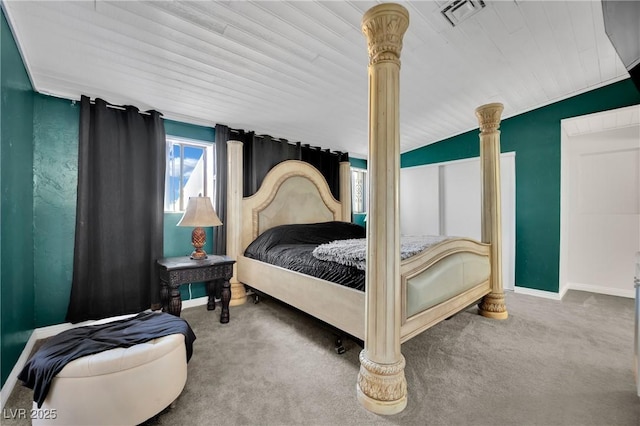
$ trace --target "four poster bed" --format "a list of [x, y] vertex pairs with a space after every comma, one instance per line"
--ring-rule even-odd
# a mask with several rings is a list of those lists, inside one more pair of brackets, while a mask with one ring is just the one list
[[[274, 260], [283, 259], [286, 253], [282, 248], [291, 248], [293, 241], [305, 245], [324, 243], [341, 239], [364, 237], [346, 226], [341, 226], [341, 221], [350, 221], [351, 211], [350, 191], [339, 201], [334, 198], [323, 176], [312, 166], [302, 161], [290, 160], [279, 164], [270, 171], [257, 193], [241, 200], [241, 230], [237, 252], [230, 254], [237, 259], [237, 280], [254, 289], [278, 299], [362, 340], [365, 340], [365, 291], [339, 284], [257, 259], [260, 255], [257, 245], [277, 250]], [[490, 245], [463, 238], [450, 238], [402, 261], [400, 265], [401, 299], [401, 343], [442, 320], [467, 307], [490, 292]], [[350, 181], [350, 170], [347, 162], [341, 171], [341, 180]], [[321, 260], [334, 270], [341, 266]], [[311, 236], [306, 241], [302, 235], [310, 232]], [[233, 168], [242, 166], [235, 163]]]
[[[482, 242], [458, 238], [442, 241], [401, 262], [398, 201], [400, 167], [399, 120], [399, 76], [402, 39], [409, 23], [408, 11], [399, 4], [383, 3], [372, 8], [363, 16], [362, 29], [367, 38], [369, 54], [369, 203], [366, 236], [366, 290], [362, 291], [255, 259], [255, 245], [270, 248], [299, 243], [295, 227], [320, 227], [311, 239], [312, 243], [324, 242], [342, 233], [352, 238], [351, 229], [330, 230], [328, 223], [351, 222], [350, 172], [348, 163], [341, 163], [340, 203], [332, 196], [322, 175], [314, 168], [299, 161], [287, 161], [279, 164], [269, 172], [257, 193], [247, 198], [242, 198], [242, 143], [228, 141], [227, 254], [238, 260], [231, 284], [233, 297], [245, 297], [243, 283], [312, 315], [364, 341], [356, 389], [359, 402], [368, 410], [381, 414], [393, 414], [403, 410], [407, 402], [407, 387], [404, 372], [405, 361], [400, 350], [401, 343], [479, 300], [479, 313], [488, 317], [502, 319], [507, 317], [501, 275], [501, 256], [499, 144], [501, 104], [487, 104], [475, 110], [479, 121], [482, 180]], [[270, 258], [284, 258], [284, 252], [278, 252]]]

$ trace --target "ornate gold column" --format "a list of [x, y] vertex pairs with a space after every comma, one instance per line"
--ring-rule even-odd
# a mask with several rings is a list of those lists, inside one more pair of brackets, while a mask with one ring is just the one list
[[400, 349], [401, 294], [400, 287], [399, 177], [400, 173], [399, 120], [399, 88], [400, 54], [403, 36], [408, 27], [409, 17], [407, 10], [399, 4], [384, 3], [376, 6], [366, 12], [362, 21], [362, 30], [368, 40], [369, 62], [369, 148], [368, 166], [369, 186], [369, 207], [367, 229], [367, 248], [365, 348], [360, 354], [360, 368], [357, 385], [357, 398], [366, 409], [379, 414], [394, 414], [403, 410], [407, 403], [407, 388], [404, 373], [405, 361]]
[[351, 175], [351, 169], [349, 161], [344, 161], [340, 163], [339, 175], [340, 177], [340, 184], [339, 188], [340, 196], [340, 200], [342, 207], [342, 221], [351, 222]]
[[482, 242], [491, 244], [491, 293], [485, 296], [479, 304], [479, 313], [483, 316], [496, 319], [505, 319], [509, 316], [506, 309], [502, 278], [502, 244], [500, 166], [500, 133], [499, 129], [503, 107], [502, 103], [491, 103], [477, 108], [475, 112], [480, 126], [480, 153], [482, 181]]
[[[243, 143], [239, 141], [233, 141], [231, 140], [227, 142], [227, 207], [226, 221], [227, 235], [227, 255], [237, 261], [240, 249], [239, 245], [241, 237], [241, 204], [243, 196], [243, 181], [242, 168], [237, 166], [243, 164]], [[231, 289], [231, 295], [230, 306], [236, 306], [245, 303], [247, 299], [246, 290], [243, 284], [238, 281], [237, 276], [237, 263], [233, 265], [233, 275], [230, 281]]]

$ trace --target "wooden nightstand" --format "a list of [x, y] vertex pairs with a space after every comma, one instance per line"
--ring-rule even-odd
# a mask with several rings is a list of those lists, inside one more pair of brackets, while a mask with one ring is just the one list
[[209, 255], [206, 259], [194, 260], [187, 256], [163, 258], [157, 260], [158, 270], [161, 288], [159, 293], [164, 311], [180, 317], [182, 305], [179, 288], [181, 284], [197, 282], [206, 282], [208, 298], [207, 310], [215, 310], [215, 283], [222, 282], [222, 292], [221, 296], [222, 308], [220, 323], [229, 323], [229, 302], [231, 298], [230, 281], [233, 274], [233, 268], [234, 260], [226, 256]]

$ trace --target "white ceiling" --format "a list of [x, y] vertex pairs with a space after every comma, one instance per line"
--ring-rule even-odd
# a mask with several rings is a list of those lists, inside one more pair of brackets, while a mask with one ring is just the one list
[[[371, 1], [112, 1], [2, 1], [36, 92], [78, 100], [82, 94], [117, 104], [132, 104], [143, 110], [156, 109], [170, 119], [212, 126], [219, 123], [236, 128], [347, 152], [356, 157], [366, 158], [368, 135], [367, 41], [361, 32], [362, 13], [379, 2]], [[439, 14], [444, 1], [419, 1], [401, 2], [410, 12], [410, 25], [404, 39], [400, 85], [401, 148], [403, 152], [476, 128], [475, 107], [492, 101], [505, 103], [504, 118], [629, 77], [605, 33], [600, 1], [487, 1], [486, 8], [454, 28]]]

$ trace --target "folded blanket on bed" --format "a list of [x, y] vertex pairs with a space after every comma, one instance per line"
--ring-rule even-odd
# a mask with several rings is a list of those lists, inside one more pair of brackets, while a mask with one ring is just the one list
[[[366, 270], [366, 238], [360, 238], [358, 239], [337, 240], [329, 243], [319, 245], [313, 251], [313, 256], [320, 260], [331, 261], [349, 266], [353, 266], [361, 270]], [[400, 254], [401, 260], [408, 258], [434, 245], [451, 238], [446, 236], [402, 236], [401, 241]]]
[[167, 313], [151, 312], [143, 312], [134, 317], [103, 324], [84, 326], [65, 331], [47, 340], [36, 353], [26, 364], [18, 376], [24, 385], [34, 390], [34, 400], [40, 408], [46, 397], [52, 380], [64, 367], [68, 363], [78, 358], [119, 347], [128, 347], [172, 334], [182, 333], [185, 337], [187, 361], [192, 357], [193, 342], [196, 337], [189, 324], [183, 319]]

